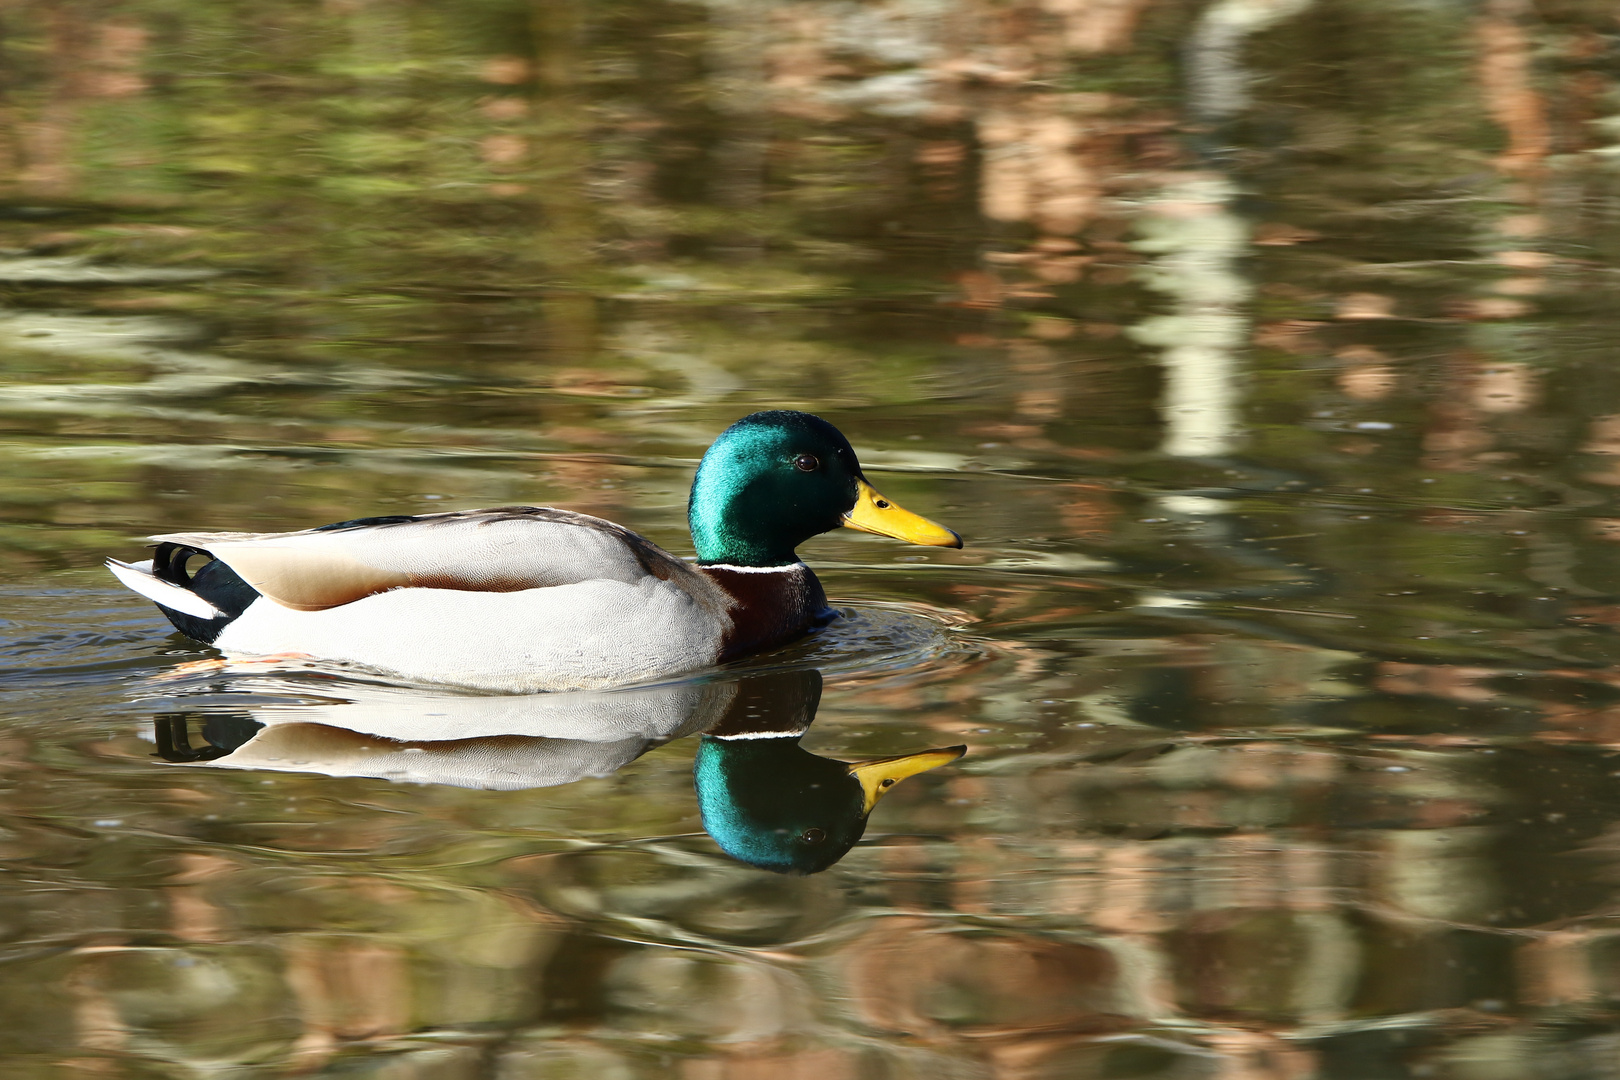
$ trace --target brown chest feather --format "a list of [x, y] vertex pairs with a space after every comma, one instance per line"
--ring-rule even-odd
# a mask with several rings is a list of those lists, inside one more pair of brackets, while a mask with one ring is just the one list
[[826, 618], [827, 608], [825, 593], [813, 572], [802, 563], [781, 570], [746, 571], [717, 566], [698, 567], [734, 601], [728, 612], [733, 623], [723, 639], [720, 662], [783, 644], [796, 638]]

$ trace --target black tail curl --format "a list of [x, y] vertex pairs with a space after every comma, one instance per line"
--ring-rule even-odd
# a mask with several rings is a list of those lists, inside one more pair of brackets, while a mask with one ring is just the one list
[[[196, 640], [212, 644], [226, 625], [242, 614], [261, 594], [229, 567], [204, 549], [172, 542], [160, 542], [154, 550], [152, 574], [159, 579], [185, 589], [206, 600], [223, 613], [215, 618], [205, 619], [159, 605], [164, 614], [179, 631]], [[187, 564], [197, 555], [208, 560], [193, 573]]]

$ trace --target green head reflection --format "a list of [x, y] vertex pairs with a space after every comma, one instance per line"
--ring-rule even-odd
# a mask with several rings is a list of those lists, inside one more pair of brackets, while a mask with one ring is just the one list
[[814, 717], [821, 690], [821, 676], [813, 669], [762, 676], [743, 681], [724, 719], [701, 737], [694, 765], [694, 780], [705, 828], [726, 853], [755, 867], [782, 873], [810, 874], [825, 870], [842, 858], [864, 833], [868, 817], [878, 800], [902, 779], [959, 759], [966, 749], [958, 746], [869, 761], [847, 762], [811, 754], [799, 744]]

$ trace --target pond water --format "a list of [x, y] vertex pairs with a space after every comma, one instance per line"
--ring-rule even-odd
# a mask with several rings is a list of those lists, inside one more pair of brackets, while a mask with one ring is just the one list
[[[1563, 1079], [1620, 1074], [1620, 37], [1610, 0], [871, 0], [514, 0], [224, 4], [20, 0], [6, 7], [0, 66], [0, 1061], [6, 1077], [765, 1078]], [[609, 517], [686, 556], [685, 499], [697, 458], [726, 424], [759, 408], [807, 409], [839, 425], [879, 489], [967, 538], [960, 552], [839, 531], [802, 547], [843, 618], [798, 645], [646, 693], [513, 701], [389, 683], [310, 665], [220, 664], [100, 568], [166, 530], [293, 530], [361, 516], [547, 504]], [[821, 874], [774, 875], [730, 858], [704, 830], [692, 768], [706, 728], [742, 700], [811, 725], [801, 750], [841, 762], [965, 744], [966, 756], [908, 778], [873, 809], [863, 840]]]

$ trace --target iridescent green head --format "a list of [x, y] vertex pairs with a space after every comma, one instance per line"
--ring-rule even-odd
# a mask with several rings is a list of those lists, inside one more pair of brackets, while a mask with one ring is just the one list
[[904, 510], [877, 494], [865, 480], [852, 446], [835, 427], [816, 416], [796, 411], [767, 411], [746, 416], [726, 429], [707, 450], [694, 479], [688, 506], [689, 525], [700, 562], [750, 566], [781, 566], [797, 561], [796, 547], [811, 537], [843, 525], [924, 544], [961, 547], [961, 539], [955, 533]]

